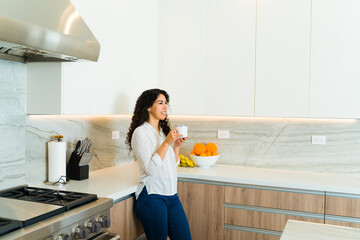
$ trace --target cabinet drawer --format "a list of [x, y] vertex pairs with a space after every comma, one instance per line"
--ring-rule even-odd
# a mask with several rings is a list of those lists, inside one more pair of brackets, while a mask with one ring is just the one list
[[301, 212], [289, 211], [274, 209], [268, 209], [256, 207], [240, 206], [236, 206], [232, 207], [225, 207], [225, 223], [227, 224], [244, 226], [248, 227], [265, 229], [279, 231], [283, 231], [284, 228], [288, 219], [320, 223], [324, 223], [324, 218], [323, 214], [305, 213]]
[[360, 228], [360, 223], [346, 222], [342, 221], [328, 220], [326, 218], [325, 223], [325, 224], [329, 224], [333, 225], [344, 226], [349, 227]]
[[328, 224], [343, 226], [360, 228], [360, 218], [356, 218], [340, 216], [330, 215], [325, 215], [325, 223]]
[[257, 233], [257, 229], [245, 229], [247, 228], [241, 229], [235, 229], [225, 228], [224, 231], [224, 240], [279, 240], [282, 234], [278, 233], [278, 235], [273, 235], [265, 232], [261, 230]]
[[326, 206], [325, 213], [331, 215], [335, 215], [352, 217], [356, 217], [360, 218], [360, 195], [345, 194], [327, 193], [326, 200]]
[[324, 213], [324, 200], [325, 196], [324, 192], [317, 192], [301, 193], [279, 189], [273, 188], [269, 188], [263, 189], [259, 188], [237, 187], [225, 187], [225, 203], [233, 203], [243, 205], [259, 206], [262, 207], [283, 209], [307, 212]]

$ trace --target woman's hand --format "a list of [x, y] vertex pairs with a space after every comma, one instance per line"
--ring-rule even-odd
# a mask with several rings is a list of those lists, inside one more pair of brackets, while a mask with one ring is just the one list
[[178, 134], [176, 133], [178, 133], [177, 129], [173, 129], [176, 131], [173, 133], [177, 134], [177, 138], [174, 142], [174, 146], [175, 158], [175, 162], [177, 162], [179, 158], [179, 151], [181, 144], [182, 146], [183, 141], [184, 141], [188, 138], [186, 137], [187, 138], [182, 138], [182, 135]]
[[175, 128], [176, 129], [172, 129], [168, 134], [165, 140], [169, 145], [171, 145], [176, 141], [180, 139], [181, 139], [179, 133], [178, 135], [178, 130]]
[[176, 162], [177, 161], [179, 154], [179, 148], [183, 141], [187, 139], [188, 138], [182, 138], [182, 135], [178, 134], [178, 130], [175, 128], [176, 129], [172, 129], [168, 134], [165, 140], [160, 146], [160, 147], [157, 152], [161, 158], [163, 160], [170, 145], [174, 144], [175, 158]]
[[187, 137], [185, 138], [181, 138], [181, 137], [175, 141], [174, 148], [179, 148], [183, 142], [184, 141], [188, 138]]
[[181, 134], [178, 134], [178, 130], [175, 128], [170, 131], [165, 140], [169, 145], [172, 145], [174, 142], [174, 148], [179, 148], [183, 142], [183, 141], [187, 139], [187, 137], [183, 139]]

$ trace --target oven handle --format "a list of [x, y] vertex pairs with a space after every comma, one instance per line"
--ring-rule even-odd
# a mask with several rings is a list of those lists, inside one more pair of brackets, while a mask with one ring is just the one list
[[120, 236], [116, 234], [110, 232], [110, 231], [106, 231], [102, 233], [101, 234], [96, 236], [96, 237], [91, 238], [91, 240], [120, 240]]

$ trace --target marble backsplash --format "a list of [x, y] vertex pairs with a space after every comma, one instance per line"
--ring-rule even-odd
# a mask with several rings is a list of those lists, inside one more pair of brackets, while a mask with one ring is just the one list
[[0, 131], [1, 135], [0, 142], [0, 189], [25, 184], [25, 133], [24, 129], [25, 117], [25, 88], [26, 84], [25, 77], [25, 64], [0, 60]]
[[[222, 117], [170, 116], [171, 126], [181, 123], [188, 125], [188, 139], [182, 146], [181, 153], [188, 156], [194, 144], [198, 142], [208, 143], [213, 142], [217, 144], [220, 157], [217, 163], [253, 167], [287, 169], [321, 172], [327, 172], [360, 175], [360, 126], [359, 121], [351, 120], [330, 120], [275, 118], [242, 118]], [[26, 176], [28, 182], [37, 183], [44, 181], [46, 174], [46, 143], [53, 135], [62, 134], [67, 142], [67, 158], [75, 146], [77, 139], [88, 136], [94, 141], [93, 150], [95, 154], [90, 164], [91, 171], [134, 160], [133, 154], [129, 152], [128, 147], [124, 144], [130, 121], [130, 116], [29, 116], [25, 125], [26, 139]], [[311, 135], [325, 135], [327, 139], [327, 145], [311, 145]], [[230, 131], [230, 139], [217, 139], [217, 129]], [[112, 140], [112, 130], [120, 130], [120, 139]]]

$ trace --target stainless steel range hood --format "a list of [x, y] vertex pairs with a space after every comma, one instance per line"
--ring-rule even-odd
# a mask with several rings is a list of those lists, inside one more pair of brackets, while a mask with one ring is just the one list
[[100, 45], [70, 1], [68, 0], [0, 0], [0, 58], [8, 60], [24, 62], [29, 61], [75, 61], [79, 59], [84, 59], [94, 61], [98, 60], [100, 49]]

